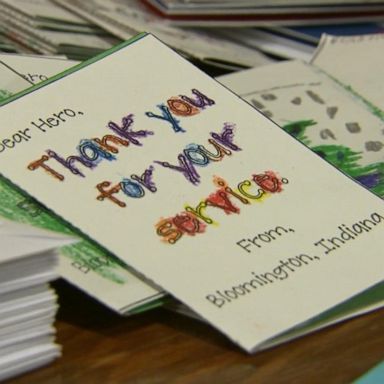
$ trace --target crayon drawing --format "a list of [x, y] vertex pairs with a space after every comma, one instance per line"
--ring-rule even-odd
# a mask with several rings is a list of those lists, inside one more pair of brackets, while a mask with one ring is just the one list
[[299, 121], [287, 124], [282, 127], [287, 132], [305, 144], [320, 156], [347, 174], [367, 188], [381, 197], [384, 197], [384, 163], [382, 162], [372, 163], [363, 167], [359, 162], [362, 157], [362, 153], [356, 152], [345, 146], [328, 144], [318, 145], [312, 145], [306, 134], [307, 129], [316, 124], [313, 120], [308, 120], [306, 121]]
[[[257, 109], [280, 125], [284, 130], [307, 146], [316, 153], [380, 197], [384, 198], [384, 165], [383, 158], [384, 152], [383, 128], [384, 113], [359, 96], [348, 87], [343, 88], [352, 94], [340, 98], [340, 91], [336, 91], [319, 81], [291, 85], [256, 91], [243, 96]], [[367, 112], [362, 116], [358, 114], [362, 108]]]

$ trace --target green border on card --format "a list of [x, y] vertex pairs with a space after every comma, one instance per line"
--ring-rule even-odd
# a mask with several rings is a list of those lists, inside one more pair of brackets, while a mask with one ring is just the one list
[[0, 102], [0, 107], [5, 105], [25, 95], [33, 92], [43, 87], [64, 77], [100, 60], [121, 49], [131, 44], [132, 44], [146, 36], [149, 35], [147, 32], [143, 32], [136, 35], [130, 39], [123, 42], [108, 49], [97, 55], [66, 70], [55, 75], [44, 81], [32, 86], [13, 95]]

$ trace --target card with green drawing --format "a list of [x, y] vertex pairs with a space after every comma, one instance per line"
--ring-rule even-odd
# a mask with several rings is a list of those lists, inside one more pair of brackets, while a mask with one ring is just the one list
[[384, 149], [383, 130], [384, 114], [379, 108], [353, 93], [350, 88], [335, 81], [316, 67], [297, 61], [289, 61], [222, 76], [218, 80], [238, 94], [296, 138], [326, 160], [381, 197], [384, 197]]

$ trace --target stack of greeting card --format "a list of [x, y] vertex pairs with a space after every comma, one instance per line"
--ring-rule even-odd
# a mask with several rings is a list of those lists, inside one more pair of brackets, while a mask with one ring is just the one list
[[70, 238], [51, 232], [34, 229], [29, 226], [7, 221], [0, 220], [0, 242], [2, 251], [0, 257], [0, 381], [41, 366], [46, 364], [61, 355], [60, 347], [54, 341], [55, 328], [54, 321], [57, 308], [56, 296], [53, 290], [49, 287], [48, 283], [57, 277], [57, 257], [56, 248], [74, 242]]
[[[2, 124], [0, 156], [2, 175], [46, 206], [125, 263], [173, 295], [248, 352], [252, 352], [273, 344], [273, 339], [381, 282], [384, 263], [382, 259], [384, 213], [383, 200], [323, 159], [222, 85], [197, 69], [153, 36], [142, 34], [94, 59], [8, 99], [0, 110]], [[310, 97], [316, 99], [320, 96], [313, 92]]]
[[67, 11], [49, 0], [36, 0], [32, 1], [26, 0], [0, 0], [0, 9], [1, 31], [4, 36], [13, 42], [19, 52], [23, 52], [47, 54], [58, 54], [81, 60], [88, 58], [108, 48], [120, 41], [106, 32], [72, 13]]

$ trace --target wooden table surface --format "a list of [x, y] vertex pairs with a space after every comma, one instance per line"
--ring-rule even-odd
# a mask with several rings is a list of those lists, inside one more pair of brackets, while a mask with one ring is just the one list
[[57, 340], [63, 347], [63, 356], [47, 366], [10, 380], [10, 384], [37, 383], [41, 384], [104, 383], [293, 383], [338, 383], [349, 383], [379, 362], [384, 358], [384, 309], [348, 321], [263, 352], [249, 356], [208, 325], [163, 309], [156, 309], [142, 314], [124, 318], [116, 315], [63, 282], [58, 282], [56, 288], [59, 294], [60, 308], [56, 325], [58, 331]]

